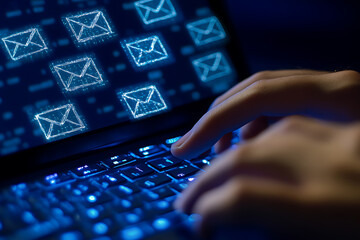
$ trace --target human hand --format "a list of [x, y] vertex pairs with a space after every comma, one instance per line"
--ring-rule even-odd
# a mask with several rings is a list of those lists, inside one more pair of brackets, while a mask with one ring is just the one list
[[[289, 117], [280, 121], [253, 139], [219, 156], [206, 171], [198, 176], [195, 182], [185, 190], [175, 204], [176, 208], [187, 213], [196, 213], [202, 215], [202, 220], [199, 224], [199, 228], [202, 233], [208, 233], [214, 226], [244, 224], [253, 224], [266, 228], [284, 231], [294, 228], [304, 234], [314, 234], [313, 230], [323, 231], [331, 235], [341, 229], [341, 239], [347, 239], [349, 233], [351, 239], [357, 239], [354, 234], [359, 234], [360, 210], [360, 124], [352, 124], [342, 125], [301, 117]], [[312, 232], [306, 232], [306, 228], [311, 228]]]
[[210, 109], [190, 131], [172, 147], [172, 153], [176, 156], [182, 158], [193, 158], [209, 149], [217, 142], [217, 151], [221, 152], [229, 147], [231, 138], [229, 133], [249, 123], [243, 131], [247, 132], [246, 136], [254, 136], [267, 127], [265, 118], [272, 117], [280, 117], [292, 115], [300, 115], [309, 116], [321, 119], [340, 121], [360, 120], [360, 111], [358, 107], [360, 100], [360, 74], [353, 71], [343, 71], [334, 73], [305, 70], [287, 70], [285, 71], [275, 71], [261, 72], [252, 76], [239, 84], [216, 100]]

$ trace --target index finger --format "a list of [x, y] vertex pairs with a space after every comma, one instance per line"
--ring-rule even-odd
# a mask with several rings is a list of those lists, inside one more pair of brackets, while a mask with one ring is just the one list
[[259, 81], [251, 85], [228, 99], [221, 104], [207, 112], [190, 131], [185, 136], [172, 146], [172, 153], [176, 156], [182, 158], [192, 158], [197, 156], [209, 149], [225, 134], [239, 128], [254, 119], [260, 116], [280, 116], [306, 113], [307, 109], [312, 107], [313, 98], [319, 95], [318, 88], [313, 83], [317, 76], [295, 76], [291, 77], [280, 78], [269, 81]]

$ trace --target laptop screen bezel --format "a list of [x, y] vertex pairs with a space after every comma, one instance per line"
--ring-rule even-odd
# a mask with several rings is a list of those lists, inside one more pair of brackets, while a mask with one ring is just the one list
[[[188, 124], [193, 123], [200, 118], [203, 113], [205, 113], [208, 107], [217, 96], [211, 98], [205, 99], [175, 108], [164, 114], [140, 121], [122, 123], [98, 130], [92, 131], [75, 136], [22, 151], [9, 155], [0, 158], [4, 166], [0, 171], [1, 179], [5, 179], [43, 168], [51, 164], [55, 164], [59, 162], [65, 162], [80, 158], [104, 148], [117, 145], [124, 145], [131, 141], [154, 134], [158, 132], [167, 131], [174, 128]], [[239, 47], [239, 40], [229, 18], [226, 13], [226, 7], [223, 2], [215, 0], [208, 0], [211, 8], [215, 15], [223, 22], [224, 26], [230, 37], [226, 47], [228, 55], [232, 60], [234, 66], [237, 70], [239, 80], [244, 79], [248, 74], [248, 70], [242, 53]], [[132, 137], [132, 131], [142, 129], [141, 134]], [[152, 126], [148, 129], [146, 126]]]

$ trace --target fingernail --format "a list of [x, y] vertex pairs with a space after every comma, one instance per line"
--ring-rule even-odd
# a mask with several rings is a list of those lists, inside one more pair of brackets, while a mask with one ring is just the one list
[[191, 135], [190, 133], [191, 131], [187, 133], [180, 139], [175, 143], [172, 145], [172, 147], [179, 148], [183, 145], [190, 136]]

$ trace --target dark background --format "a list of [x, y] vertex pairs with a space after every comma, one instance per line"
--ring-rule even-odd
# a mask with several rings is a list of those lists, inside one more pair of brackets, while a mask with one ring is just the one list
[[230, 14], [236, 27], [247, 62], [252, 72], [264, 70], [295, 68], [306, 68], [332, 71], [346, 69], [360, 70], [360, 2], [352, 0], [237, 0], [226, 0]]

